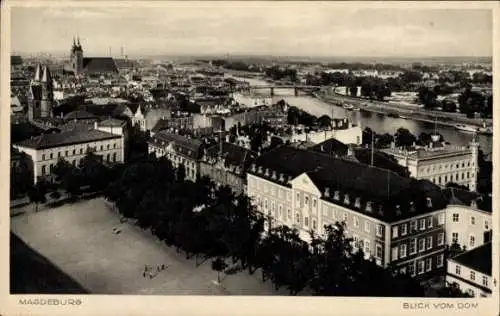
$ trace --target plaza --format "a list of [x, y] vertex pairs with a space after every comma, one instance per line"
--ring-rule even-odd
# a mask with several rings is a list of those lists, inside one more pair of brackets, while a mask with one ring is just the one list
[[[217, 284], [217, 272], [212, 270], [210, 259], [197, 267], [194, 259], [186, 259], [184, 253], [177, 253], [175, 249], [167, 246], [148, 231], [143, 230], [128, 222], [120, 223], [120, 215], [109, 208], [103, 197], [33, 212], [33, 205], [27, 205], [25, 213], [11, 218], [11, 231], [28, 245], [43, 255], [65, 273], [69, 275], [92, 294], [111, 294], [198, 295], [275, 295], [286, 294], [286, 288], [276, 292], [270, 282], [261, 283], [260, 270], [251, 275], [244, 271], [229, 275], [222, 275], [221, 284]], [[142, 275], [146, 264], [155, 269], [163, 264], [167, 266], [165, 270], [155, 273], [153, 277]], [[119, 229], [119, 234], [113, 233], [114, 228]]]

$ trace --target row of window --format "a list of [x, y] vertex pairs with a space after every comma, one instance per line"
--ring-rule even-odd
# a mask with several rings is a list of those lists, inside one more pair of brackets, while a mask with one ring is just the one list
[[[329, 207], [324, 204], [323, 212], [323, 216], [331, 219], [331, 222], [334, 222], [335, 220], [342, 221], [345, 223], [347, 227], [353, 227], [359, 230], [360, 226], [360, 219], [356, 215], [352, 215], [352, 224], [349, 220], [349, 216], [347, 212], [336, 211], [333, 207]], [[374, 224], [368, 220], [363, 220], [363, 228], [366, 233], [371, 233], [373, 229], [373, 226], [375, 226], [376, 236], [383, 238], [384, 236], [384, 225], [380, 224]]]
[[[458, 223], [460, 220], [459, 213], [453, 213], [452, 216], [452, 221]], [[477, 224], [476, 217], [474, 216], [470, 216], [470, 219], [469, 224], [473, 226]], [[489, 230], [489, 221], [485, 219], [484, 222], [484, 228], [485, 230]]]
[[[480, 280], [476, 280], [476, 272], [474, 271], [469, 271], [468, 279], [476, 283]], [[455, 268], [455, 274], [464, 278], [467, 276], [461, 274], [462, 272], [461, 266], [460, 265], [456, 265]], [[482, 278], [482, 285], [486, 287], [488, 287], [488, 277], [483, 275]]]
[[455, 174], [454, 178], [452, 174], [448, 178], [448, 175], [434, 177], [430, 178], [431, 181], [436, 184], [443, 185], [448, 184], [446, 183], [455, 181], [457, 182], [463, 180], [468, 180], [474, 178], [475, 173], [467, 171], [466, 173], [464, 172], [461, 173], [461, 180], [460, 178], [460, 174], [458, 173]]
[[[57, 154], [57, 158], [73, 156], [78, 155], [83, 155], [84, 153], [84, 149], [80, 148], [78, 152], [78, 154], [76, 149], [71, 150], [73, 151], [67, 150], [63, 151], [65, 152], [59, 151]], [[50, 153], [48, 156], [48, 159], [54, 159], [54, 153]], [[42, 161], [45, 161], [47, 157], [46, 154], [42, 154]], [[104, 146], [100, 144], [100, 151], [104, 151]], [[110, 151], [110, 144], [107, 144], [106, 149]], [[113, 143], [113, 149], [116, 149], [117, 145], [116, 143]], [[87, 149], [91, 147], [89, 146], [88, 145]]]
[[[433, 236], [427, 236], [423, 238], [414, 238], [410, 240], [408, 244], [402, 243], [397, 246], [392, 248], [392, 261], [405, 258], [409, 255], [417, 254], [417, 250], [420, 253], [433, 248]], [[437, 246], [443, 246], [445, 242], [445, 234], [440, 232], [437, 236]]]
[[[352, 238], [352, 246], [358, 249], [362, 249], [364, 253], [367, 257], [371, 257], [372, 255], [372, 251], [371, 244], [370, 240], [365, 239], [365, 240], [360, 239], [358, 235], [353, 235]], [[374, 257], [377, 259], [383, 259], [383, 247], [381, 244], [377, 243], [375, 245], [375, 250]]]
[[[267, 199], [263, 199], [263, 207], [266, 212], [266, 214], [274, 218], [284, 221], [292, 222], [292, 213], [291, 209], [287, 209], [286, 219], [284, 216], [283, 209], [283, 205], [281, 204], [278, 205], [278, 210], [276, 210], [276, 205], [274, 201], [272, 201], [269, 203]], [[299, 227], [302, 223], [305, 228], [311, 228], [315, 230], [318, 228], [317, 221], [314, 217], [311, 221], [308, 216], [301, 217], [300, 213], [296, 212], [295, 215], [295, 220], [294, 224], [299, 225]], [[262, 202], [261, 202], [260, 198], [257, 198], [257, 202], [260, 207]]]
[[[41, 175], [43, 176], [51, 174], [56, 164], [52, 163], [49, 165], [50, 164], [45, 165], [41, 165]], [[117, 155], [118, 154], [114, 153], [112, 154], [108, 154], [104, 156], [106, 161], [109, 162], [116, 162], [117, 160]], [[75, 159], [68, 161], [74, 166], [80, 166], [81, 162], [82, 159]], [[48, 171], [47, 169], [48, 166]]]
[[[413, 220], [408, 223], [403, 223], [392, 227], [392, 239], [400, 237], [405, 236], [409, 233], [420, 231], [424, 231], [434, 227], [434, 216], [423, 218], [417, 220]], [[440, 225], [444, 225], [445, 221], [445, 214], [443, 213], [438, 215], [438, 219], [437, 224]]]
[[407, 273], [411, 276], [420, 275], [425, 273], [431, 271], [433, 266], [433, 261], [436, 268], [440, 268], [444, 266], [444, 254], [439, 254], [434, 257], [434, 260], [432, 256], [421, 260], [412, 261], [406, 266], [400, 268], [401, 273]]
[[[476, 247], [476, 237], [474, 234], [470, 234], [469, 237], [468, 242], [468, 246], [469, 248], [473, 248]], [[460, 244], [459, 243], [459, 234], [456, 232], [452, 232], [452, 243]]]
[[453, 168], [458, 169], [463, 168], [467, 165], [467, 167], [474, 166], [474, 162], [467, 161], [467, 164], [463, 161], [460, 163], [452, 163], [446, 164], [434, 165], [431, 167], [424, 168], [420, 168], [420, 172], [424, 173], [428, 173], [436, 171], [447, 170], [453, 170]]

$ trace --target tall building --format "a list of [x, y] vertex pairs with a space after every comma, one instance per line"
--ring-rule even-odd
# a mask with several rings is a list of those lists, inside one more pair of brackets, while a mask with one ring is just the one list
[[475, 136], [469, 146], [454, 146], [438, 142], [436, 138], [427, 146], [415, 146], [405, 149], [393, 147], [381, 151], [394, 157], [402, 167], [407, 167], [412, 177], [419, 179], [426, 179], [438, 185], [443, 186], [451, 182], [467, 187], [470, 191], [475, 191], [477, 186], [478, 166], [478, 151], [479, 145]]
[[67, 72], [72, 73], [76, 76], [79, 76], [83, 74], [118, 74], [118, 68], [115, 62], [112, 57], [84, 57], [83, 48], [78, 37], [76, 41], [74, 37], [73, 44], [70, 51], [70, 59], [68, 63], [63, 69]]
[[54, 99], [53, 96], [53, 81], [49, 70], [47, 66], [42, 67], [39, 63], [36, 69], [35, 76], [31, 83], [30, 88], [30, 92], [31, 101], [28, 108], [28, 116], [29, 120], [33, 121], [40, 118], [45, 118], [53, 116], [52, 109]]

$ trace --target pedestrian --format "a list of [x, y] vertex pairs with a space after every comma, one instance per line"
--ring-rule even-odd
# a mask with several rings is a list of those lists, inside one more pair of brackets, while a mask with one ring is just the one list
[[163, 264], [162, 263], [161, 268], [162, 271], [165, 270], [165, 265]]

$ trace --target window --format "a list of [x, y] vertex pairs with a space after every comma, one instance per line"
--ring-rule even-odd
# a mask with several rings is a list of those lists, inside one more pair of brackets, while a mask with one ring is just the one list
[[443, 225], [445, 222], [445, 214], [439, 214], [438, 219], [438, 225]]
[[458, 213], [454, 213], [452, 216], [452, 221], [454, 222], [458, 222], [459, 220], [459, 215]]
[[376, 232], [376, 236], [381, 237], [383, 237], [383, 225], [379, 224], [377, 224]]
[[407, 245], [405, 244], [401, 244], [400, 247], [400, 254], [399, 252], [400, 258], [405, 258], [407, 254]]
[[423, 239], [419, 239], [418, 242], [418, 251], [421, 252], [425, 250], [425, 240]]
[[279, 208], [279, 218], [283, 217], [282, 216], [283, 211], [282, 213], [283, 206], [280, 204], [278, 208]]
[[305, 202], [304, 202], [308, 207], [309, 205], [309, 199], [306, 195], [305, 198]]
[[436, 265], [438, 268], [443, 266], [444, 259], [444, 255], [442, 254], [441, 254], [437, 256], [436, 259]]
[[392, 250], [392, 261], [394, 261], [398, 259], [398, 249], [397, 247], [393, 247]]
[[454, 232], [452, 234], [452, 243], [458, 243], [458, 233]]
[[472, 249], [475, 245], [475, 236], [471, 235], [470, 234], [469, 241], [469, 245]]
[[417, 221], [415, 220], [413, 221], [411, 221], [410, 224], [410, 231], [412, 232], [416, 231], [417, 227]]
[[45, 154], [42, 154], [42, 160], [45, 160]]
[[42, 176], [46, 174], [46, 167], [47, 166], [43, 165], [42, 164], [41, 171]]
[[347, 225], [348, 219], [348, 214], [347, 213], [343, 213], [343, 220]]
[[103, 145], [100, 146], [100, 151], [103, 151]]
[[410, 255], [416, 253], [417, 241], [416, 239], [412, 239], [411, 241], [410, 239], [409, 247], [409, 251]]
[[113, 146], [113, 148], [116, 148], [116, 143], [114, 143]]
[[427, 220], [427, 228], [432, 228], [433, 226], [433, 217], [431, 216], [432, 217], [428, 217]]
[[355, 215], [353, 218], [353, 226], [356, 228], [360, 227], [359, 226], [359, 220]]
[[354, 247], [358, 247], [359, 245], [359, 237], [357, 235], [353, 235], [352, 240], [353, 245]]
[[296, 196], [296, 201], [297, 203], [300, 202], [300, 193], [297, 193]]
[[427, 236], [425, 244], [426, 244], [426, 248], [427, 250], [432, 248], [432, 244], [433, 238], [432, 236]]
[[110, 147], [110, 144], [107, 144], [107, 148], [109, 151]]
[[484, 228], [485, 230], [489, 230], [489, 224], [488, 220], [485, 220], [484, 223]]
[[418, 274], [423, 274], [424, 272], [424, 261], [418, 261]]
[[475, 224], [476, 220], [475, 222], [475, 218], [476, 217], [472, 216], [470, 218], [470, 223], [471, 225], [475, 225]]
[[488, 278], [486, 276], [482, 276], [482, 285], [486, 287], [488, 286]]
[[317, 228], [316, 221], [317, 220], [313, 220], [312, 223], [312, 228], [315, 229]]
[[416, 263], [412, 262], [408, 265], [408, 271], [410, 276], [415, 276], [415, 264]]
[[313, 207], [316, 208], [317, 206], [317, 200], [315, 199], [313, 199]]
[[371, 248], [370, 241], [369, 240], [365, 240], [364, 247], [364, 251], [367, 256], [370, 256], [371, 254]]
[[53, 159], [53, 153], [50, 153], [50, 159]]
[[392, 238], [397, 238], [398, 236], [398, 226], [393, 226], [392, 229]]
[[289, 208], [287, 211], [287, 216], [290, 221], [292, 218], [291, 214], [291, 210]]
[[406, 224], [402, 224], [401, 227], [401, 236], [405, 236], [407, 233], [407, 224], [405, 223]]
[[427, 258], [425, 261], [425, 268], [426, 272], [430, 271], [432, 268], [432, 258]]
[[115, 153], [113, 153], [112, 157], [113, 155], [113, 162], [116, 162], [117, 161], [116, 156], [117, 158], [117, 154]]
[[58, 152], [58, 158], [61, 157], [61, 152]]
[[370, 222], [365, 220], [364, 224], [364, 228], [365, 232], [370, 233]]
[[437, 244], [438, 246], [442, 246], [444, 243], [444, 237], [445, 237], [444, 233], [439, 233], [438, 235], [438, 239]]
[[461, 267], [458, 265], [456, 265], [455, 269], [455, 273], [456, 275], [460, 275], [461, 271]]
[[425, 230], [425, 219], [420, 219], [419, 222], [419, 229], [422, 230], [420, 231]]
[[299, 224], [300, 224], [300, 217], [299, 213], [296, 213], [296, 223]]
[[307, 216], [304, 218], [304, 224], [305, 226], [309, 226], [309, 220]]
[[268, 207], [268, 201], [266, 198], [264, 201], [264, 209], [266, 209], [267, 211]]
[[474, 271], [470, 271], [470, 280], [475, 281], [475, 272]]
[[382, 259], [383, 252], [382, 247], [380, 244], [376, 244], [376, 258]]

